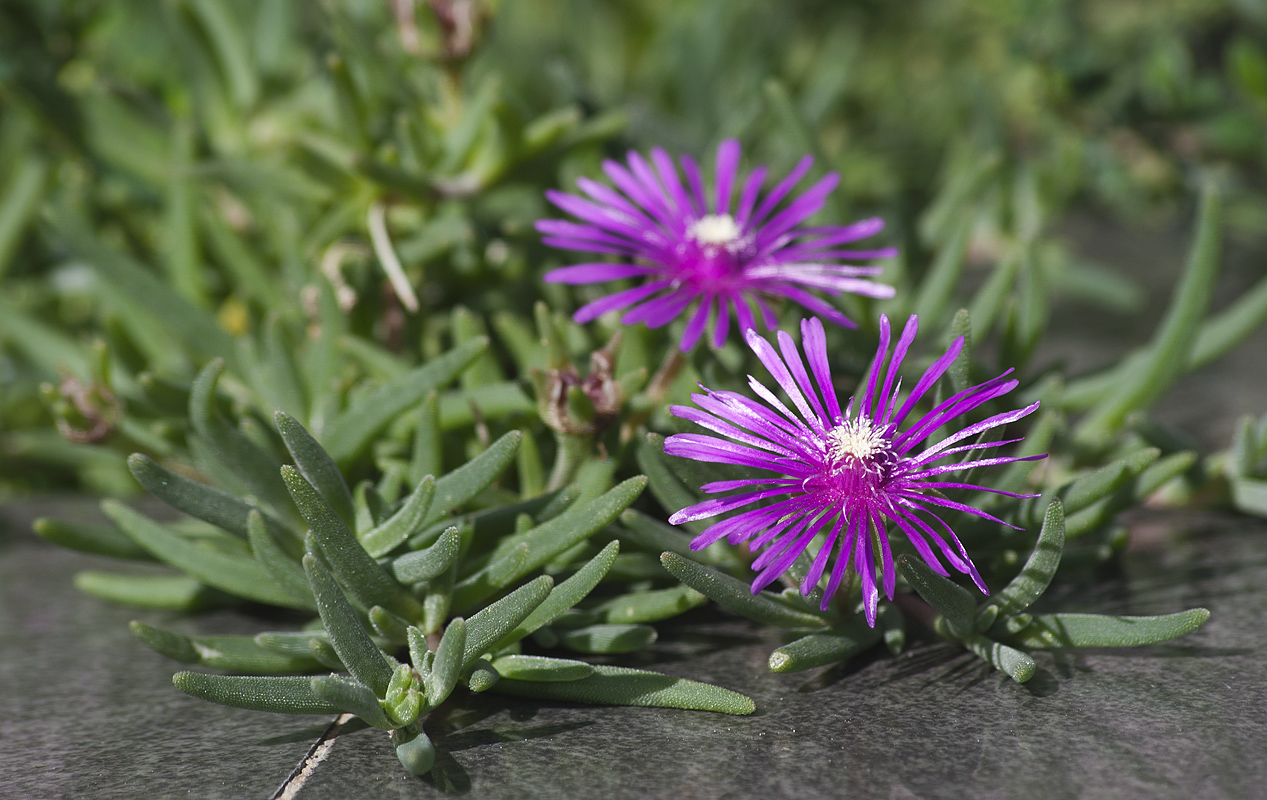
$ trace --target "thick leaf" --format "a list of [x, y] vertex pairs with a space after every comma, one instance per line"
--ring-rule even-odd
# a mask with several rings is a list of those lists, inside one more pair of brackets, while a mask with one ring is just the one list
[[435, 391], [451, 382], [486, 349], [488, 342], [484, 336], [459, 345], [447, 353], [359, 398], [328, 424], [323, 437], [326, 448], [337, 463], [344, 463], [356, 457], [391, 421]]
[[466, 620], [466, 639], [462, 664], [462, 672], [468, 669], [496, 643], [522, 623], [549, 595], [554, 583], [550, 576], [541, 576], [523, 586], [477, 613]]
[[426, 516], [425, 524], [433, 523], [473, 498], [493, 483], [513, 461], [522, 435], [516, 430], [503, 435], [486, 450], [461, 467], [446, 474], [437, 480], [431, 507]]
[[397, 580], [403, 584], [412, 584], [431, 580], [452, 568], [458, 559], [460, 546], [460, 536], [458, 527], [449, 527], [434, 544], [424, 550], [409, 553], [394, 560], [391, 566], [392, 573]]
[[177, 633], [160, 629], [134, 620], [129, 626], [134, 635], [157, 652], [183, 663], [198, 664], [235, 673], [273, 675], [288, 675], [322, 670], [322, 666], [308, 654], [285, 654], [258, 644], [253, 637], [233, 636], [190, 637]]
[[332, 576], [314, 555], [305, 555], [303, 564], [317, 602], [317, 608], [334, 649], [350, 673], [369, 688], [377, 696], [384, 696], [391, 678], [393, 669], [387, 659], [362, 626], [356, 614]]
[[604, 602], [599, 608], [605, 622], [616, 624], [629, 624], [653, 622], [675, 616], [707, 602], [707, 596], [688, 586], [678, 586], [667, 589], [636, 592], [620, 596]]
[[430, 772], [434, 764], [436, 755], [434, 745], [424, 732], [415, 730], [410, 732], [410, 739], [398, 739], [398, 732], [393, 732], [393, 740], [398, 761], [412, 774], [422, 776]]
[[626, 530], [617, 530], [621, 539], [649, 552], [656, 554], [668, 551], [693, 560], [698, 557], [690, 549], [690, 537], [684, 534], [683, 530], [667, 524], [636, 509], [628, 509], [621, 515], [620, 521]]
[[252, 509], [250, 505], [223, 491], [179, 475], [164, 468], [146, 455], [136, 453], [128, 458], [128, 466], [134, 477], [149, 493], [176, 509], [244, 538], [248, 536], [247, 517]]
[[47, 541], [66, 548], [92, 554], [132, 560], [153, 561], [153, 556], [112, 524], [73, 523], [47, 518], [41, 518], [34, 521], [32, 527], [35, 533]]
[[256, 510], [252, 509], [248, 517], [248, 532], [251, 548], [257, 560], [281, 589], [286, 592], [302, 607], [315, 610], [315, 603], [306, 577], [300, 564], [289, 557], [279, 546], [260, 513]]
[[922, 559], [903, 554], [897, 558], [897, 569], [902, 576], [921, 597], [945, 618], [950, 627], [951, 635], [964, 636], [972, 631], [976, 610], [976, 602], [967, 590], [934, 571]]
[[427, 701], [431, 707], [439, 706], [449, 696], [462, 672], [467, 639], [466, 622], [460, 617], [456, 617], [450, 622], [436, 650], [429, 674], [425, 678]]
[[1211, 613], [1205, 608], [1194, 608], [1186, 611], [1168, 615], [1139, 617], [1086, 614], [1056, 614], [1036, 616], [1031, 625], [1011, 639], [1018, 646], [1036, 649], [1071, 647], [1132, 647], [1166, 641], [1186, 634], [1205, 624]]
[[[699, 502], [699, 497], [679, 479], [667, 465], [662, 450], [662, 438], [649, 434], [638, 445], [635, 455], [640, 471], [647, 476], [651, 493], [664, 508], [671, 513]], [[699, 533], [710, 525], [709, 521], [692, 521], [682, 526], [693, 533]]]
[[1036, 664], [1030, 656], [1009, 646], [987, 639], [977, 633], [963, 640], [964, 645], [980, 658], [1006, 674], [1018, 683], [1023, 683], [1032, 678], [1036, 670]]
[[515, 680], [553, 682], [564, 682], [578, 680], [594, 674], [595, 670], [594, 666], [581, 661], [524, 655], [509, 655], [495, 659], [492, 663], [493, 668], [503, 677]]
[[273, 417], [282, 439], [295, 462], [296, 468], [317, 491], [331, 508], [348, 524], [352, 524], [354, 517], [352, 494], [341, 472], [329, 454], [298, 421], [283, 411], [277, 411]]
[[442, 451], [441, 432], [439, 428], [438, 405], [437, 395], [433, 392], [428, 394], [418, 409], [410, 464], [409, 483], [416, 485], [425, 476], [430, 475], [434, 476], [440, 474], [442, 467]]
[[272, 453], [264, 450], [240, 431], [230, 425], [220, 416], [215, 407], [215, 394], [217, 385], [224, 368], [224, 360], [217, 359], [210, 362], [201, 370], [192, 385], [189, 401], [189, 418], [197, 439], [203, 446], [203, 454], [215, 461], [217, 481], [225, 479], [223, 485], [252, 496], [283, 518], [293, 519], [295, 511], [276, 472], [282, 464]]
[[755, 711], [755, 703], [748, 697], [717, 686], [636, 669], [599, 665], [591, 676], [576, 681], [560, 682], [521, 681], [508, 678], [498, 681], [494, 688], [499, 692], [516, 696], [559, 701], [597, 704], [669, 708], [715, 712], [736, 715], [748, 715]]
[[1146, 408], [1156, 401], [1183, 371], [1192, 352], [1197, 333], [1207, 310], [1219, 270], [1221, 245], [1221, 203], [1218, 191], [1209, 185], [1202, 194], [1196, 234], [1183, 277], [1174, 290], [1171, 303], [1146, 354], [1130, 371], [1123, 375], [1106, 397], [1087, 413], [1074, 432], [1076, 441], [1092, 447], [1102, 447], [1118, 429], [1130, 411]]
[[[573, 508], [527, 532], [506, 538], [493, 554], [499, 559], [478, 573], [463, 581], [454, 589], [454, 608], [469, 609], [499, 589], [532, 572], [613, 522], [641, 493], [646, 485], [646, 478], [638, 476], [625, 481], [601, 496]], [[527, 546], [525, 558], [505, 563], [515, 549]]]
[[822, 632], [811, 633], [777, 649], [771, 653], [768, 664], [771, 671], [783, 673], [795, 672], [844, 661], [870, 648], [880, 640], [882, 632], [866, 625], [865, 621], [856, 618], [842, 627]]
[[992, 604], [997, 607], [1000, 614], [1011, 615], [1024, 611], [1047, 589], [1060, 563], [1064, 540], [1064, 512], [1060, 500], [1056, 499], [1049, 503], [1038, 539], [1030, 556], [1020, 573], [993, 599]]
[[398, 511], [380, 525], [370, 530], [360, 537], [362, 546], [372, 556], [378, 557], [386, 554], [414, 535], [420, 532], [432, 504], [436, 485], [435, 479], [429, 475], [423, 477]]
[[218, 604], [226, 598], [193, 578], [182, 575], [175, 576], [161, 575], [136, 575], [97, 571], [82, 571], [75, 574], [72, 584], [80, 591], [108, 601], [126, 605], [175, 611], [190, 611]]
[[275, 582], [263, 565], [250, 556], [235, 556], [213, 551], [190, 542], [118, 502], [107, 500], [102, 503], [103, 512], [127, 535], [161, 561], [177, 568], [203, 583], [234, 595], [255, 601], [292, 608], [305, 608], [305, 604], [299, 602]]
[[394, 727], [383, 710], [374, 692], [357, 680], [340, 675], [328, 675], [311, 678], [311, 687], [314, 694], [344, 712], [354, 714], [372, 727], [389, 730]]
[[207, 701], [240, 708], [278, 713], [303, 714], [337, 714], [339, 709], [321, 698], [313, 691], [311, 678], [305, 676], [287, 677], [229, 676], [190, 672], [178, 672], [173, 677], [173, 684], [183, 692]]
[[573, 575], [553, 589], [545, 600], [521, 623], [497, 643], [494, 649], [500, 649], [509, 646], [548, 624], [570, 609], [592, 591], [609, 571], [619, 552], [619, 544], [613, 541]]
[[661, 562], [668, 571], [685, 584], [730, 610], [758, 623], [788, 628], [821, 628], [827, 624], [822, 617], [790, 608], [768, 592], [752, 593], [748, 583], [724, 574], [716, 570], [702, 565], [674, 553], [666, 552], [661, 555]]
[[353, 597], [365, 607], [380, 605], [412, 622], [423, 618], [423, 607], [368, 554], [350, 530], [306, 480], [291, 466], [282, 467], [282, 477], [302, 515], [309, 525], [322, 553]]
[[571, 630], [561, 630], [556, 632], [561, 643], [568, 648], [581, 653], [601, 655], [623, 654], [639, 650], [654, 642], [657, 637], [656, 630], [648, 625], [638, 625], [598, 624]]

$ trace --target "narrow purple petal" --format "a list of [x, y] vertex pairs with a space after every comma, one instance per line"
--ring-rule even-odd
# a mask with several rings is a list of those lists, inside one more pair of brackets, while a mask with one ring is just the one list
[[806, 155], [798, 163], [788, 175], [763, 199], [754, 213], [751, 223], [754, 227], [761, 224], [767, 216], [787, 194], [804, 176], [809, 170], [814, 160], [812, 156]]
[[741, 154], [740, 144], [734, 139], [726, 139], [718, 147], [716, 159], [716, 182], [715, 213], [720, 215], [729, 214], [731, 193]]
[[760, 189], [763, 184], [767, 171], [765, 167], [757, 167], [748, 177], [743, 188], [738, 209], [735, 218], [740, 227], [746, 227], [754, 205], [758, 197]]
[[597, 263], [576, 265], [555, 269], [546, 273], [543, 278], [548, 283], [583, 284], [611, 281], [625, 278], [653, 274], [657, 271], [653, 268], [626, 264]]
[[831, 376], [826, 349], [826, 335], [821, 321], [815, 317], [801, 321], [802, 344], [825, 402], [829, 422], [835, 423], [841, 420], [841, 412], [838, 399]]
[[711, 297], [703, 299], [688, 323], [679, 346], [680, 350], [684, 352], [691, 350], [704, 332], [714, 301]]
[[629, 306], [671, 285], [671, 281], [662, 280], [652, 282], [600, 298], [583, 306], [573, 315], [573, 319], [579, 323], [589, 322], [606, 313]]

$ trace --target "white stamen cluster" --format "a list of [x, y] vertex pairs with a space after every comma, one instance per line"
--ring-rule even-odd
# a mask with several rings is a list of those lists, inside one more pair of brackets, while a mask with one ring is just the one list
[[729, 214], [723, 215], [710, 214], [693, 221], [686, 232], [688, 236], [701, 244], [710, 245], [727, 245], [739, 239], [742, 232], [739, 226]]
[[881, 429], [873, 424], [869, 418], [861, 417], [857, 419], [848, 419], [841, 424], [828, 431], [826, 439], [829, 455], [836, 461], [851, 457], [861, 460], [866, 460], [886, 450], [890, 444], [882, 434]]

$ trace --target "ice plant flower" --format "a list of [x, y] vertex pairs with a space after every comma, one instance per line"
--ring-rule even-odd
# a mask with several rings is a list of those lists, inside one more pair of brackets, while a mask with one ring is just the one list
[[993, 415], [932, 444], [925, 442], [933, 432], [951, 420], [1011, 391], [1018, 383], [1006, 373], [949, 397], [922, 415], [914, 411], [963, 349], [961, 337], [924, 372], [908, 395], [903, 396], [898, 371], [917, 333], [918, 317], [910, 317], [889, 359], [890, 323], [882, 315], [879, 346], [862, 391], [841, 408], [829, 372], [824, 325], [816, 318], [801, 321], [804, 362], [790, 334], [777, 331], [778, 350], [753, 330], [746, 332], [746, 341], [794, 406], [794, 413], [768, 387], [749, 375], [749, 384], [761, 402], [734, 392], [708, 390], [691, 396], [698, 407], [672, 406], [671, 413], [720, 435], [676, 434], [665, 440], [666, 454], [702, 461], [737, 465], [770, 472], [774, 476], [709, 483], [701, 488], [707, 493], [742, 491], [683, 509], [669, 517], [674, 525], [748, 508], [709, 527], [690, 543], [695, 551], [723, 538], [761, 552], [751, 566], [758, 573], [751, 587], [754, 594], [781, 576], [820, 534], [824, 537], [800, 588], [808, 596], [832, 563], [822, 602], [824, 611], [851, 564], [860, 578], [866, 620], [874, 627], [879, 594], [875, 580], [878, 557], [884, 594], [892, 600], [896, 576], [885, 523], [892, 522], [929, 566], [942, 575], [949, 575], [938, 556], [972, 579], [984, 594], [989, 592], [958, 537], [938, 513], [960, 511], [1015, 528], [986, 512], [945, 497], [945, 489], [983, 490], [1018, 497], [1032, 497], [946, 479], [963, 470], [1039, 459], [1043, 456], [963, 456], [968, 452], [1016, 443], [1019, 439], [975, 442], [980, 435], [1030, 415], [1040, 404]]
[[840, 177], [831, 173], [782, 207], [781, 203], [812, 166], [813, 157], [805, 156], [785, 179], [763, 195], [766, 167], [758, 167], [739, 184], [740, 145], [728, 139], [717, 150], [714, 184], [706, 190], [698, 164], [687, 155], [679, 159], [686, 182], [664, 149], [652, 149], [649, 163], [639, 153], [629, 152], [626, 167], [608, 159], [602, 167], [616, 189], [584, 177], [576, 182], [586, 197], [555, 191], [545, 193], [553, 204], [581, 221], [541, 220], [536, 225], [546, 244], [564, 249], [602, 254], [608, 261], [567, 266], [546, 273], [546, 282], [588, 284], [640, 277], [641, 285], [610, 294], [581, 307], [573, 317], [583, 323], [613, 310], [626, 309], [621, 322], [659, 328], [692, 308], [680, 346], [683, 351], [693, 348], [712, 319], [712, 341], [717, 348], [725, 343], [732, 312], [741, 331], [756, 327], [750, 302], [756, 304], [768, 329], [778, 323], [766, 300], [779, 295], [839, 325], [855, 325], [813, 290], [836, 296], [844, 292], [879, 298], [892, 297], [894, 288], [866, 279], [879, 274], [881, 268], [834, 263], [839, 260], [865, 260], [896, 255], [895, 248], [866, 250], [840, 249], [843, 245], [875, 235], [884, 225], [877, 217], [845, 226], [809, 227], [801, 224], [820, 210]]

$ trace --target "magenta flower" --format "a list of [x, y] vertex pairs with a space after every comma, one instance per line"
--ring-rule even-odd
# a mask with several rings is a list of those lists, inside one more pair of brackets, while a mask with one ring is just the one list
[[[643, 284], [602, 297], [580, 308], [573, 317], [582, 324], [612, 310], [625, 309], [623, 324], [666, 325], [693, 305], [680, 346], [683, 351], [693, 348], [712, 318], [713, 346], [720, 347], [726, 339], [732, 312], [741, 330], [755, 328], [751, 302], [755, 302], [768, 329], [778, 323], [765, 299], [782, 296], [839, 325], [855, 327], [849, 319], [812, 291], [835, 295], [845, 292], [880, 298], [892, 297], [894, 288], [865, 279], [880, 273], [880, 268], [831, 263], [839, 259], [860, 260], [894, 256], [895, 248], [868, 250], [839, 249], [842, 245], [874, 235], [884, 227], [877, 217], [841, 227], [804, 227], [800, 224], [819, 211], [840, 177], [832, 172], [780, 209], [780, 204], [809, 169], [814, 159], [808, 155], [764, 197], [761, 191], [767, 170], [759, 166], [742, 183], [737, 203], [733, 203], [741, 148], [735, 140], [725, 140], [717, 150], [715, 185], [706, 192], [698, 164], [686, 155], [680, 159], [686, 186], [669, 156], [659, 147], [651, 151], [652, 166], [635, 151], [628, 155], [628, 169], [609, 159], [602, 167], [617, 189], [582, 177], [577, 183], [587, 198], [550, 190], [547, 199], [581, 221], [543, 220], [536, 222], [546, 244], [565, 249], [603, 254], [610, 261], [562, 267], [546, 274], [545, 281], [572, 284], [599, 283], [628, 278], [644, 278]], [[631, 263], [610, 263], [623, 258]]]
[[988, 590], [955, 532], [937, 514], [945, 510], [960, 511], [1015, 528], [986, 512], [944, 497], [942, 489], [984, 490], [1014, 497], [1032, 497], [944, 479], [949, 473], [1046, 457], [1000, 456], [937, 464], [977, 449], [999, 447], [1021, 439], [956, 444], [1030, 415], [1039, 404], [995, 415], [964, 428], [935, 444], [923, 444], [931, 433], [949, 421], [1011, 391], [1018, 383], [1006, 373], [949, 397], [906, 425], [916, 406], [944, 374], [964, 346], [960, 337], [925, 372], [903, 400], [898, 372], [918, 329], [917, 316], [909, 318], [886, 369], [890, 336], [890, 321], [881, 315], [880, 342], [861, 397], [852, 397], [842, 412], [830, 376], [823, 324], [816, 318], [802, 321], [802, 341], [810, 373], [787, 332], [777, 331], [778, 350], [750, 329], [746, 341], [796, 408], [795, 414], [757, 379], [749, 377], [750, 386], [763, 403], [733, 392], [707, 390], [691, 397], [699, 407], [672, 406], [671, 413], [721, 435], [677, 434], [665, 440], [665, 453], [694, 460], [738, 465], [773, 472], [775, 476], [715, 482], [701, 487], [706, 493], [744, 491], [679, 510], [668, 521], [678, 524], [755, 506], [711, 526], [690, 543], [695, 551], [725, 537], [732, 544], [748, 543], [752, 551], [764, 550], [751, 565], [758, 573], [751, 588], [754, 594], [778, 578], [821, 533], [824, 537], [800, 590], [807, 595], [818, 585], [835, 553], [823, 600], [824, 611], [851, 564], [860, 578], [867, 622], [874, 627], [877, 604], [875, 531], [885, 595], [892, 600], [896, 575], [885, 525], [891, 520], [933, 570], [948, 576], [936, 552], [988, 595]]

